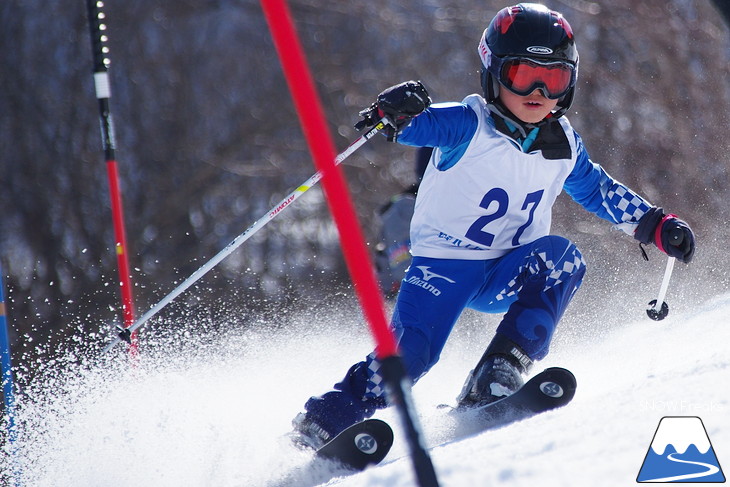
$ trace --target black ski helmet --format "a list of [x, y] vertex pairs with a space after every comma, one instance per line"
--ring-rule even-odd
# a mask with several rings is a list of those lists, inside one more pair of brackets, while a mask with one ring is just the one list
[[499, 87], [498, 73], [494, 69], [503, 58], [508, 57], [524, 58], [543, 63], [561, 61], [572, 65], [574, 73], [568, 90], [559, 100], [553, 118], [561, 117], [570, 107], [574, 98], [578, 67], [578, 54], [572, 29], [566, 19], [558, 12], [549, 9], [541, 4], [529, 3], [521, 3], [514, 6], [504, 8], [498, 12], [484, 32], [479, 44], [478, 50], [482, 63], [481, 82], [484, 95], [488, 103], [493, 104], [497, 98]]

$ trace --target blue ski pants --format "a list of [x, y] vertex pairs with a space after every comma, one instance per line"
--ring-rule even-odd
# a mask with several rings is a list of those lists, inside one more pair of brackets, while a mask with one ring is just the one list
[[[468, 308], [487, 313], [505, 313], [496, 331], [516, 343], [534, 360], [543, 359], [548, 352], [550, 342], [557, 324], [580, 285], [585, 272], [585, 263], [577, 247], [567, 239], [557, 236], [547, 236], [515, 249], [500, 258], [487, 260], [462, 260], [415, 257], [401, 285], [391, 323], [398, 340], [400, 353], [409, 376], [416, 382], [438, 361], [442, 350], [454, 326], [464, 309]], [[334, 391], [312, 398], [304, 405], [308, 415], [328, 432], [336, 434], [348, 426], [373, 414], [377, 408], [385, 407], [384, 385], [376, 356], [372, 352], [365, 360], [352, 366], [343, 381], [335, 385]]]

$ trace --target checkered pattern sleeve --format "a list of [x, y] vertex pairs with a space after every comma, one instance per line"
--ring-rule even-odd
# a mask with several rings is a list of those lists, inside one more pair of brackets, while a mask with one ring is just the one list
[[576, 133], [577, 151], [577, 159], [575, 167], [565, 182], [564, 189], [573, 199], [589, 211], [604, 219], [614, 223], [619, 229], [632, 236], [641, 218], [653, 205], [621, 183], [610, 177], [601, 166], [591, 161], [579, 137]]

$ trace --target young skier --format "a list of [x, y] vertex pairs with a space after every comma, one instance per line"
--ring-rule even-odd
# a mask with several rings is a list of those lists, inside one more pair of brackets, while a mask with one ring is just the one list
[[[557, 324], [582, 281], [586, 266], [577, 247], [565, 238], [549, 234], [552, 207], [558, 194], [564, 189], [577, 203], [645, 244], [652, 243], [668, 255], [689, 264], [694, 252], [694, 234], [685, 222], [655, 206], [607, 174], [602, 167], [592, 162], [579, 136], [564, 116], [574, 98], [579, 59], [571, 27], [561, 14], [538, 4], [527, 3], [501, 9], [486, 29], [477, 48], [483, 65], [481, 80], [484, 96], [470, 95], [461, 103], [430, 104], [428, 93], [420, 82], [405, 82], [385, 90], [363, 115], [361, 126], [372, 125], [383, 116], [393, 123], [388, 138], [408, 145], [435, 147], [419, 188], [411, 228], [412, 263], [400, 287], [391, 323], [398, 339], [400, 353], [410, 377], [415, 382], [435, 364], [454, 325], [465, 307], [488, 313], [505, 313], [490, 344], [468, 378], [458, 399], [458, 407], [470, 407], [495, 401], [518, 390], [533, 362], [545, 357]], [[317, 448], [349, 426], [368, 417], [387, 405], [377, 360], [372, 352], [364, 361], [353, 365], [332, 391], [309, 399], [293, 423], [298, 440]]]

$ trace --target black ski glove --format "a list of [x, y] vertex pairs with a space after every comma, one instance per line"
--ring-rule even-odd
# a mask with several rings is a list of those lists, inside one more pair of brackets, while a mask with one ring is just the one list
[[634, 234], [634, 238], [645, 244], [654, 243], [662, 252], [687, 264], [692, 260], [695, 249], [695, 238], [693, 232], [686, 222], [677, 218], [674, 214], [664, 214], [663, 209], [659, 207], [653, 207], [640, 219], [639, 224]]
[[387, 141], [397, 142], [397, 134], [410, 123], [413, 118], [421, 113], [431, 105], [431, 99], [424, 85], [419, 81], [407, 81], [388, 88], [379, 94], [376, 102], [366, 109], [361, 111], [359, 115], [364, 118], [355, 125], [356, 130], [374, 126], [380, 119], [385, 118], [388, 124], [384, 130], [387, 136]]

